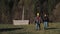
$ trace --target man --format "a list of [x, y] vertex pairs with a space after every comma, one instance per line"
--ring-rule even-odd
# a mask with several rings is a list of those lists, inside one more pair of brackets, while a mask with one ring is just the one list
[[35, 18], [36, 26], [36, 30], [39, 30], [40, 29], [40, 25], [41, 17], [40, 18], [39, 13], [37, 13], [37, 16]]
[[48, 18], [46, 14], [44, 16], [44, 29], [47, 29], [48, 25]]

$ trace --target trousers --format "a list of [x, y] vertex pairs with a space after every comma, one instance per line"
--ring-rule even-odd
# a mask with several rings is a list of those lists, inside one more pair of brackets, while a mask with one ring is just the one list
[[48, 22], [46, 21], [44, 21], [44, 28], [47, 28], [48, 26]]
[[39, 30], [40, 28], [40, 23], [36, 23], [36, 29]]

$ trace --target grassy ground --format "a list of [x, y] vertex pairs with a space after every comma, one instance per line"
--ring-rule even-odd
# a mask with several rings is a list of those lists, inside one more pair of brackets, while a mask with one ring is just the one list
[[[44, 30], [43, 25], [41, 22], [41, 30], [37, 31], [35, 29], [35, 25], [34, 24], [28, 25], [21, 25], [17, 26], [19, 25], [15, 26], [10, 24], [0, 24], [0, 34], [60, 34], [60, 23], [49, 23], [49, 29], [48, 30]], [[3, 29], [7, 29], [8, 30], [3, 30]], [[3, 31], [1, 31], [2, 28]], [[10, 29], [9, 30], [9, 28], [10, 28]]]

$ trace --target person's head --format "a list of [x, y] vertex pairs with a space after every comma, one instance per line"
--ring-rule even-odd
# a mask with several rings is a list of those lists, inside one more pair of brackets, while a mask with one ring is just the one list
[[39, 13], [37, 13], [37, 16], [39, 16]]
[[48, 15], [45, 14], [44, 16], [46, 17]]

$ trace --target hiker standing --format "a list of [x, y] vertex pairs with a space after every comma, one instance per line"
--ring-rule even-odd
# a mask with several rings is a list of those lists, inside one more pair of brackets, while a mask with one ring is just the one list
[[44, 25], [44, 29], [47, 29], [48, 25], [48, 18], [46, 14], [44, 16], [44, 21], [43, 19]]
[[39, 30], [40, 28], [40, 22], [41, 16], [40, 18], [39, 13], [37, 13], [37, 16], [35, 18], [36, 26], [36, 30]]

